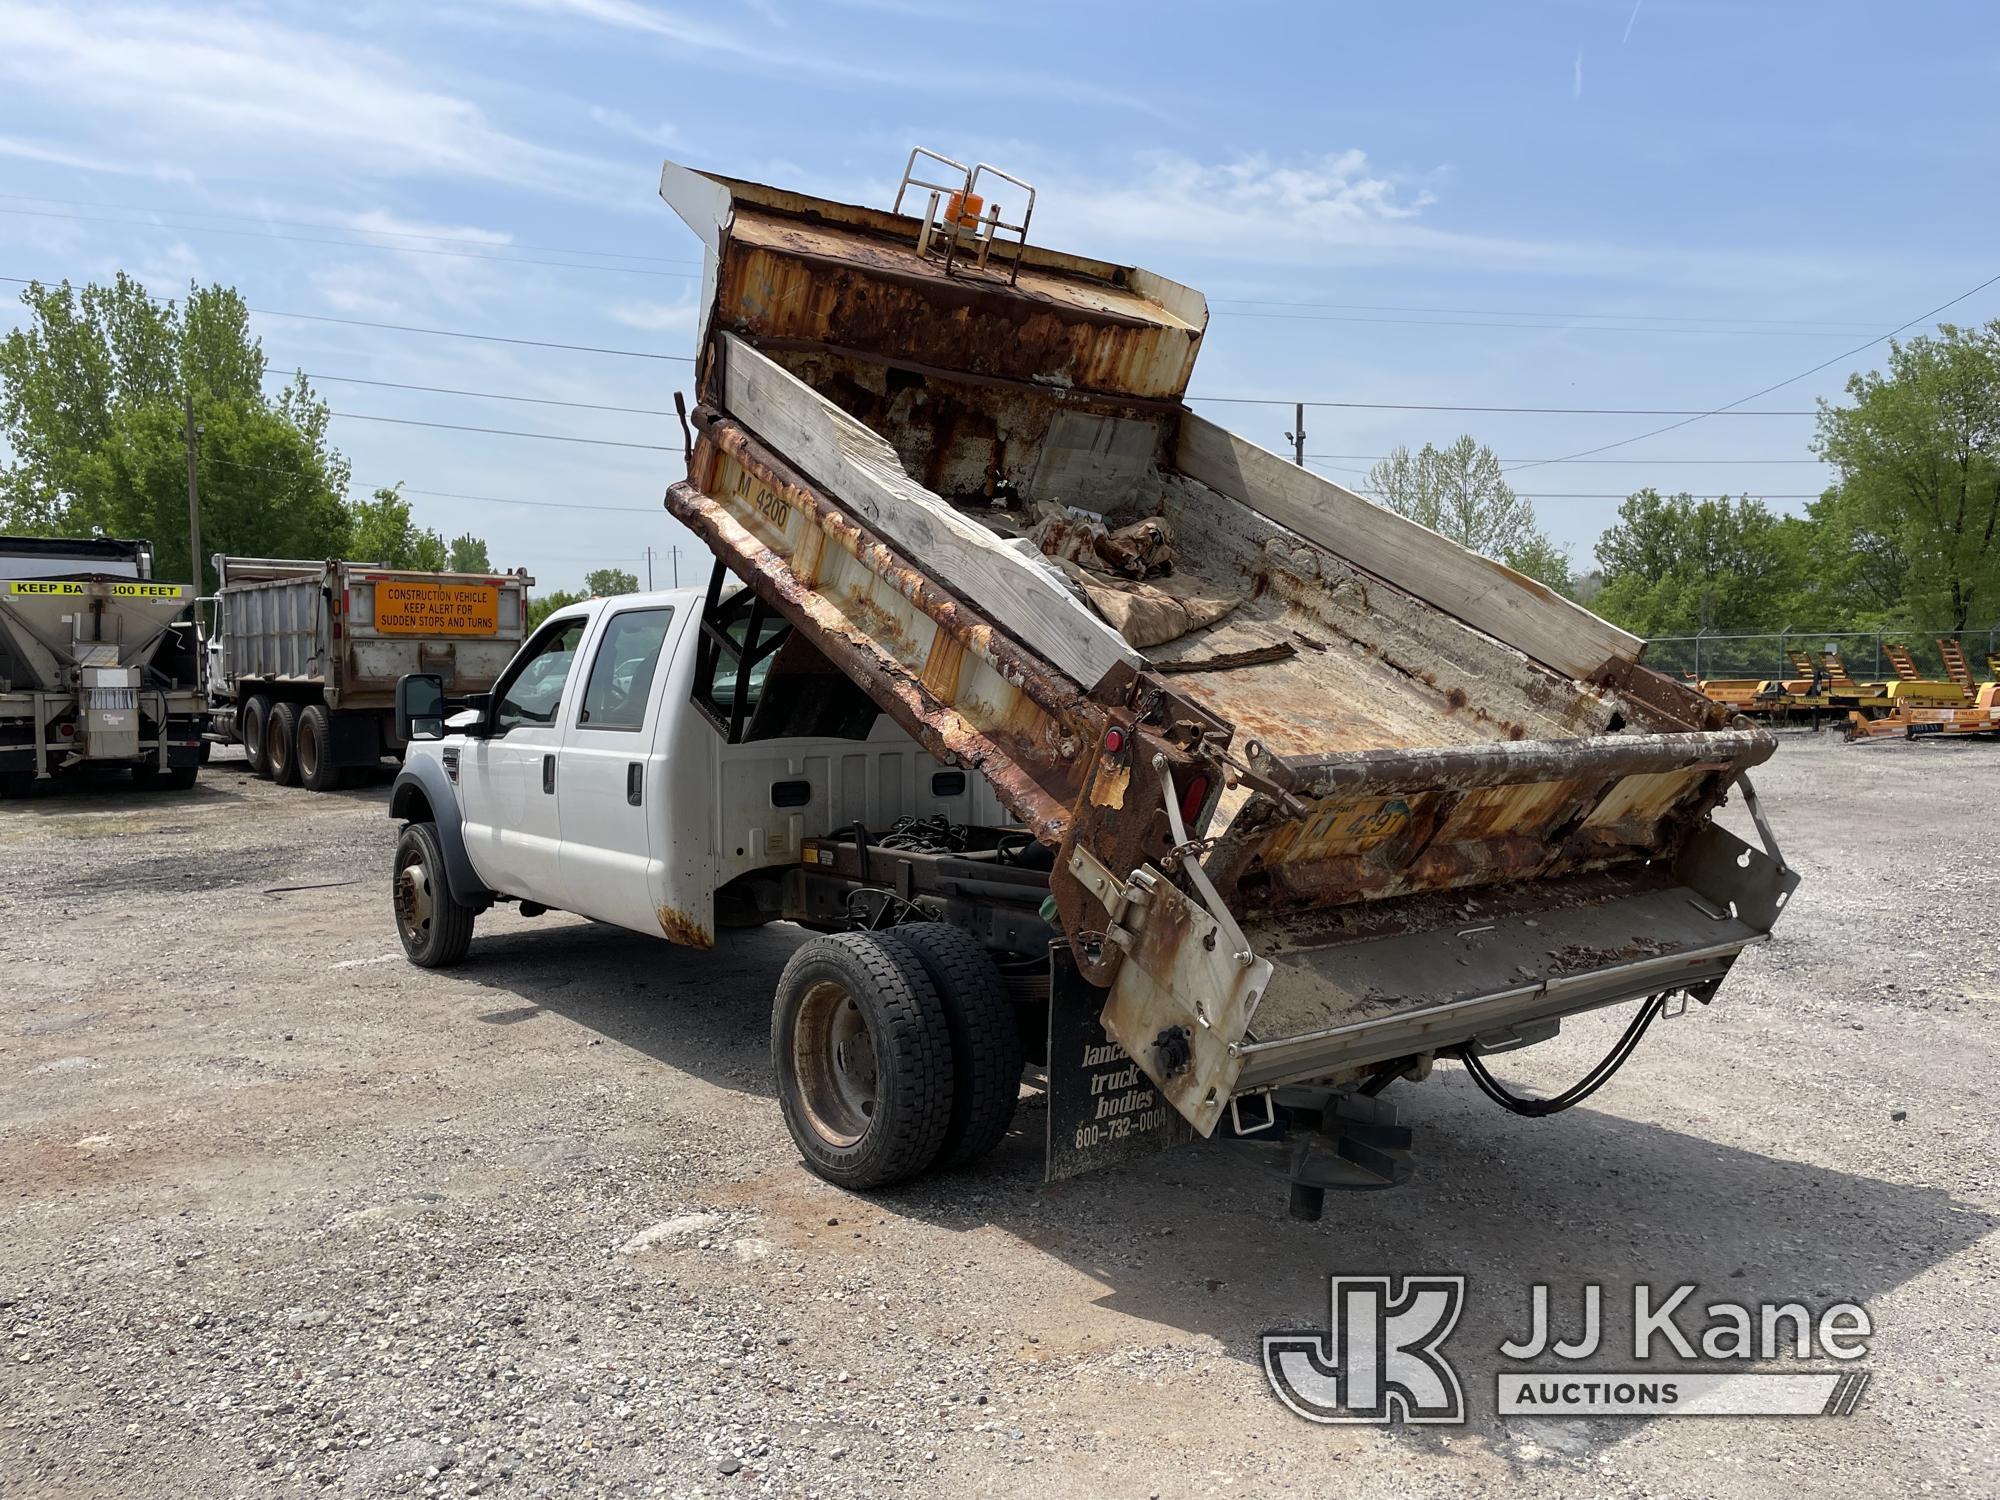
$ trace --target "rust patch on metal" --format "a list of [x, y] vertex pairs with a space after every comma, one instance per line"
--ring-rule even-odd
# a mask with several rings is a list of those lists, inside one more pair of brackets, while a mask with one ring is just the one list
[[700, 923], [669, 905], [663, 905], [656, 910], [656, 918], [663, 936], [673, 943], [698, 949], [708, 949], [713, 947], [713, 937]]
[[1176, 398], [1185, 387], [1203, 331], [1128, 289], [1028, 268], [1016, 285], [979, 275], [947, 276], [935, 263], [917, 255], [914, 240], [739, 208], [723, 249], [715, 299], [716, 321], [756, 341], [798, 339], [968, 374], [1140, 397]]

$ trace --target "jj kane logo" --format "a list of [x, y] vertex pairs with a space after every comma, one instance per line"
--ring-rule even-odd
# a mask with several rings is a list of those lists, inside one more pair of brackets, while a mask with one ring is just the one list
[[[1697, 1286], [1685, 1283], [1662, 1292], [1644, 1283], [1631, 1288], [1631, 1356], [1639, 1369], [1578, 1368], [1606, 1348], [1603, 1287], [1586, 1284], [1575, 1338], [1555, 1338], [1548, 1285], [1530, 1288], [1528, 1333], [1500, 1344], [1498, 1354], [1516, 1366], [1496, 1374], [1496, 1410], [1500, 1416], [1850, 1415], [1870, 1381], [1865, 1369], [1772, 1371], [1728, 1367], [1777, 1360], [1853, 1362], [1863, 1357], [1874, 1326], [1865, 1307], [1849, 1301], [1815, 1311], [1800, 1303], [1708, 1303], [1701, 1323], [1690, 1322]], [[1261, 1340], [1265, 1373], [1280, 1401], [1300, 1416], [1317, 1423], [1463, 1423], [1467, 1411], [1458, 1375], [1442, 1351], [1466, 1304], [1466, 1278], [1454, 1276], [1332, 1277], [1328, 1331], [1270, 1332]]]
[[1262, 1340], [1264, 1368], [1280, 1400], [1301, 1417], [1320, 1423], [1459, 1423], [1464, 1421], [1464, 1398], [1456, 1373], [1438, 1350], [1457, 1323], [1464, 1302], [1465, 1277], [1406, 1276], [1392, 1296], [1390, 1277], [1332, 1277], [1330, 1333], [1268, 1333]]

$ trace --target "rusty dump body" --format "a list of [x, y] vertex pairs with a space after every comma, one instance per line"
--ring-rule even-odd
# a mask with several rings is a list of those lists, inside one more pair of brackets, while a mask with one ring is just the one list
[[[1355, 1081], [1385, 1063], [1469, 1044], [1494, 1049], [1545, 1036], [1562, 1014], [1683, 988], [1706, 999], [1741, 948], [1766, 936], [1794, 882], [1771, 846], [1757, 851], [1712, 824], [1711, 812], [1774, 741], [1693, 690], [1639, 664], [1642, 643], [1540, 586], [1210, 424], [1182, 403], [1207, 321], [1201, 295], [1149, 272], [1027, 246], [1015, 275], [919, 253], [917, 220], [667, 165], [661, 193], [708, 246], [693, 454], [667, 505], [741, 579], [932, 752], [977, 769], [1056, 859], [1050, 887], [1078, 969], [1107, 992], [1102, 1022], [1197, 1130], [1212, 1132], [1232, 1097], [1286, 1083]], [[1131, 567], [1118, 539], [1136, 534], [1155, 554]]]

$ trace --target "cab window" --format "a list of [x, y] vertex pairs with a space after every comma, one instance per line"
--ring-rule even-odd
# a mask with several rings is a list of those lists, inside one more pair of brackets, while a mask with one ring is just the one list
[[586, 617], [563, 621], [537, 642], [531, 656], [524, 662], [502, 692], [494, 711], [494, 733], [501, 734], [524, 725], [553, 724], [564, 686], [588, 622]]
[[623, 610], [608, 620], [594, 657], [577, 720], [579, 726], [592, 729], [636, 731], [643, 727], [654, 674], [673, 608]]

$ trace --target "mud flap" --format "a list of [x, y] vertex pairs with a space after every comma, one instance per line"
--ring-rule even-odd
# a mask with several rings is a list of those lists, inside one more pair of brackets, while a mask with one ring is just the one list
[[1052, 948], [1048, 1030], [1046, 1179], [1053, 1182], [1099, 1168], [1140, 1159], [1192, 1138], [1192, 1128], [1163, 1097], [1129, 1056], [1105, 1034], [1100, 1018], [1106, 992], [1083, 981], [1066, 947]]

